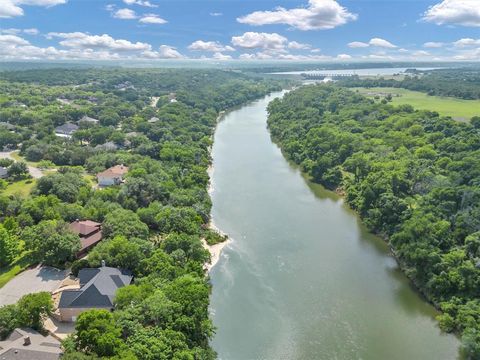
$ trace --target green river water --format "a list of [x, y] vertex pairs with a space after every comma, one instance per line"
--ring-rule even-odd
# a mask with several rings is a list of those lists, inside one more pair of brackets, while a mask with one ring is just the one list
[[436, 311], [414, 290], [406, 277], [401, 272], [383, 240], [368, 233], [357, 216], [334, 194], [306, 180], [298, 170], [286, 161], [278, 147], [272, 143], [266, 125], [266, 107], [269, 101], [284, 93], [277, 93], [228, 113], [218, 126], [213, 149], [212, 200], [212, 218], [215, 225], [231, 237], [232, 241], [225, 249], [218, 264], [211, 271], [212, 285], [211, 312], [217, 332], [211, 343], [221, 359], [230, 360], [265, 359], [290, 359], [441, 360], [458, 358], [458, 342], [456, 336], [441, 334], [434, 318]]

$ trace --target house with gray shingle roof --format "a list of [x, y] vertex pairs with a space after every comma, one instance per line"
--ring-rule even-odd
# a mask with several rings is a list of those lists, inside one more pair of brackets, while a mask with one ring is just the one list
[[62, 125], [55, 128], [55, 134], [60, 137], [62, 137], [71, 138], [71, 137], [75, 131], [76, 131], [80, 128], [75, 124], [71, 123], [66, 123]]
[[0, 341], [0, 360], [55, 360], [60, 359], [62, 352], [60, 341], [50, 335], [44, 336], [32, 329], [28, 328], [16, 328], [5, 341]]
[[79, 277], [80, 289], [69, 289], [65, 290], [61, 293], [58, 305], [59, 321], [70, 322], [76, 321], [77, 317], [83, 312], [92, 309], [103, 309], [112, 310], [114, 306], [113, 301], [117, 289], [129, 285], [133, 278], [130, 272], [111, 267], [103, 266], [99, 268], [86, 268], [79, 271]]

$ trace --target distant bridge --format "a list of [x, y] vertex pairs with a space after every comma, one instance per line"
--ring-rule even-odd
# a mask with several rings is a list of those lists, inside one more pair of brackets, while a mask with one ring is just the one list
[[353, 73], [344, 73], [340, 74], [336, 73], [331, 74], [319, 73], [302, 73], [301, 75], [304, 79], [313, 80], [323, 80], [326, 78], [333, 78], [331, 79], [350, 77], [357, 76], [357, 74]]

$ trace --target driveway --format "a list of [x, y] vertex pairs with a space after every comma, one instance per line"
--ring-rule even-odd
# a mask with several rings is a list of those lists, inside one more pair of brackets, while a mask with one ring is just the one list
[[58, 287], [68, 274], [68, 271], [64, 270], [60, 270], [46, 266], [40, 267], [40, 266], [34, 269], [30, 269], [23, 272], [18, 275], [11, 280], [0, 289], [0, 306], [16, 303], [21, 297], [27, 294], [40, 292], [44, 291], [51, 292]]
[[[27, 165], [29, 172], [32, 177], [36, 179], [43, 177], [44, 175], [43, 173], [39, 168], [28, 165]], [[12, 152], [0, 152], [0, 159], [10, 159], [16, 161], [11, 155]]]

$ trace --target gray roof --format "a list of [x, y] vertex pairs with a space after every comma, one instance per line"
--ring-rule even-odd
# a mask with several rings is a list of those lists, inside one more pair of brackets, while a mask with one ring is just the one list
[[76, 124], [70, 123], [66, 123], [62, 125], [55, 128], [55, 132], [60, 134], [69, 135], [73, 134], [79, 128]]
[[84, 122], [97, 123], [100, 121], [97, 119], [86, 116], [84, 116], [80, 119], [81, 123], [82, 121]]
[[[50, 335], [44, 336], [29, 328], [23, 328], [19, 329], [15, 329], [5, 341], [0, 341], [0, 360], [55, 360], [59, 359], [62, 352], [60, 342]], [[30, 339], [30, 345], [24, 345], [24, 340], [28, 336]]]
[[3, 177], [8, 175], [8, 169], [4, 167], [0, 167], [0, 177]]
[[116, 268], [108, 267], [101, 267], [93, 269], [82, 269], [79, 273], [79, 279], [81, 288], [78, 290], [64, 290], [61, 295], [59, 304], [59, 308], [96, 308], [113, 307], [113, 300], [116, 290], [131, 283], [132, 277], [130, 273]]

